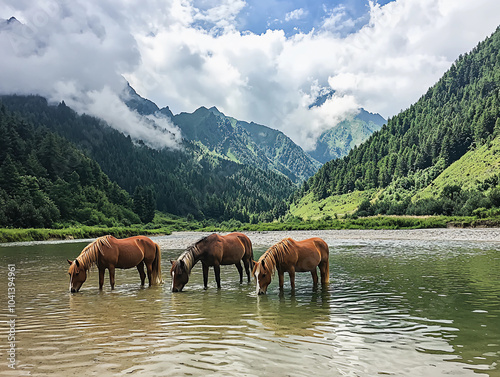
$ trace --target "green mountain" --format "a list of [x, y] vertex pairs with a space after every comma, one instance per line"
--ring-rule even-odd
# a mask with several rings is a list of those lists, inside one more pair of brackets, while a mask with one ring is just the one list
[[[497, 185], [498, 167], [494, 162], [486, 169], [480, 168], [478, 163], [467, 167], [458, 161], [472, 155], [480, 149], [483, 156], [495, 145], [500, 134], [500, 27], [493, 35], [477, 45], [471, 52], [460, 57], [436, 84], [412, 106], [391, 119], [364, 143], [352, 150], [346, 157], [325, 163], [315, 176], [309, 179], [293, 197], [294, 211], [298, 211], [309, 201], [333, 201], [337, 197], [361, 191], [358, 214], [470, 214], [479, 208], [489, 211], [498, 206], [496, 198], [500, 189]], [[457, 174], [443, 175], [454, 163], [458, 163], [458, 170], [465, 170], [469, 173], [458, 184], [454, 180]], [[429, 187], [437, 186], [439, 182], [440, 191], [432, 191]], [[430, 196], [421, 196], [421, 191], [432, 192]]]
[[109, 179], [96, 162], [88, 157], [74, 145], [43, 126], [36, 127], [19, 116], [8, 111], [4, 105], [0, 104], [0, 227], [52, 227], [59, 223], [78, 223], [90, 225], [98, 224], [111, 226], [118, 225], [128, 225], [141, 222], [139, 216], [133, 212], [133, 202], [130, 195]]
[[[211, 218], [221, 220], [235, 219], [242, 221], [258, 220], [263, 221], [270, 221], [284, 214], [286, 210], [284, 200], [291, 194], [295, 187], [292, 182], [281, 174], [237, 163], [209, 151], [199, 143], [185, 141], [182, 150], [152, 149], [139, 140], [134, 140], [105, 124], [102, 120], [85, 115], [79, 115], [63, 103], [51, 107], [44, 98], [37, 96], [1, 96], [0, 100], [7, 109], [14, 112], [35, 129], [44, 128], [64, 139], [67, 144], [73, 143], [99, 166], [108, 177], [131, 195], [141, 195], [146, 199], [154, 197], [157, 210], [178, 215], [191, 215], [199, 219]], [[1, 137], [11, 138], [11, 130]], [[0, 160], [0, 164], [5, 163], [5, 158]]]
[[183, 136], [187, 139], [193, 141], [199, 141], [211, 151], [228, 158], [236, 162], [261, 168], [261, 169], [279, 172], [295, 182], [303, 181], [313, 175], [321, 165], [306, 153], [289, 138], [281, 132], [262, 125], [237, 120], [231, 117], [226, 116], [214, 107], [208, 109], [202, 106], [193, 113], [182, 113], [174, 116], [172, 120], [182, 131]]
[[350, 150], [359, 145], [366, 140], [376, 131], [380, 130], [386, 121], [381, 115], [368, 112], [361, 108], [359, 113], [342, 121], [336, 126], [322, 133], [318, 139], [315, 149], [308, 152], [314, 159], [323, 163], [346, 156]]

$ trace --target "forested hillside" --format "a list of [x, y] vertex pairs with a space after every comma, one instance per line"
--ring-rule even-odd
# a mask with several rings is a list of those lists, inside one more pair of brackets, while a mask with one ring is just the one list
[[[411, 107], [388, 121], [386, 126], [371, 136], [368, 141], [353, 150], [345, 158], [328, 162], [294, 196], [294, 202], [300, 207], [300, 198], [310, 193], [318, 200], [351, 192], [355, 190], [376, 192], [373, 200], [364, 202], [361, 209], [363, 214], [396, 213], [431, 214], [435, 213], [464, 214], [465, 208], [494, 206], [496, 183], [484, 184], [477, 183], [465, 191], [451, 183], [435, 197], [417, 200], [416, 194], [428, 186], [449, 166], [470, 151], [486, 144], [500, 135], [500, 28], [491, 37], [477, 45], [472, 52], [458, 58], [446, 74]], [[476, 177], [472, 168], [469, 178], [472, 182], [486, 178]], [[474, 201], [474, 205], [466, 206], [467, 201]]]
[[128, 225], [140, 222], [139, 216], [133, 212], [133, 202], [129, 194], [106, 176], [96, 162], [87, 157], [73, 145], [45, 127], [36, 127], [8, 111], [5, 106], [0, 104], [0, 227], [52, 227], [58, 223], [79, 223], [89, 225], [99, 224], [112, 226], [117, 225]]
[[209, 153], [205, 148], [194, 143], [186, 142], [182, 151], [165, 149], [159, 150], [152, 149], [140, 142], [137, 142], [106, 125], [101, 120], [85, 115], [79, 115], [62, 103], [57, 106], [49, 106], [44, 98], [37, 96], [4, 96], [0, 98], [6, 107], [16, 112], [33, 124], [35, 128], [46, 127], [66, 139], [74, 143], [99, 164], [102, 169], [110, 178], [131, 195], [141, 193], [146, 197], [154, 196], [158, 210], [178, 215], [191, 215], [198, 219], [211, 218], [220, 220], [235, 219], [242, 221], [268, 221], [283, 214], [287, 210], [283, 200], [292, 193], [294, 186], [290, 180], [279, 174], [239, 164]]

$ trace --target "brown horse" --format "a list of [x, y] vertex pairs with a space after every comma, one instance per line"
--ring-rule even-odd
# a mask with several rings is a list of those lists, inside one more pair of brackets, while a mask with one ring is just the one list
[[213, 265], [218, 289], [221, 289], [220, 278], [220, 265], [226, 265], [235, 264], [238, 270], [240, 277], [240, 285], [243, 281], [243, 270], [240, 262], [243, 261], [248, 279], [250, 283], [250, 269], [253, 259], [253, 252], [251, 240], [245, 235], [237, 232], [222, 236], [214, 233], [200, 240], [190, 247], [175, 261], [171, 261], [172, 292], [180, 292], [188, 282], [190, 272], [196, 263], [201, 260], [203, 268], [204, 287], [207, 288], [209, 267]]
[[115, 268], [128, 269], [136, 266], [139, 272], [141, 280], [141, 286], [144, 286], [145, 278], [144, 265], [146, 265], [149, 287], [153, 284], [157, 285], [162, 283], [161, 274], [161, 254], [159, 246], [149, 238], [142, 236], [138, 236], [122, 239], [117, 239], [112, 236], [108, 235], [97, 239], [85, 247], [77, 258], [73, 261], [67, 260], [70, 265], [68, 272], [70, 276], [70, 292], [78, 292], [87, 277], [87, 272], [92, 266], [97, 266], [99, 271], [99, 289], [102, 290], [104, 279], [105, 269], [109, 270], [111, 288], [114, 289], [115, 281]]
[[277, 269], [279, 278], [279, 288], [283, 291], [284, 277], [284, 272], [288, 272], [290, 280], [292, 291], [295, 289], [295, 272], [311, 272], [314, 286], [317, 286], [318, 280], [316, 267], [320, 267], [321, 281], [323, 285], [329, 282], [329, 252], [328, 245], [321, 238], [315, 237], [301, 241], [296, 241], [290, 238], [286, 238], [269, 248], [259, 259], [254, 265], [253, 272], [257, 282], [257, 290], [258, 294], [265, 294], [273, 274]]

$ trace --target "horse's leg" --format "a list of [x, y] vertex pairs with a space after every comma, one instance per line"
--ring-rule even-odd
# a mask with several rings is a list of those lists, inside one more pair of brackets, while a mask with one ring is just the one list
[[148, 263], [146, 263], [147, 276], [148, 276], [149, 287], [151, 287], [152, 283], [152, 262]]
[[289, 271], [289, 275], [292, 292], [293, 291], [295, 290], [295, 269], [292, 267]]
[[280, 270], [278, 270], [279, 283], [279, 287], [280, 291], [282, 291], [284, 286], [284, 271]]
[[216, 263], [214, 266], [215, 278], [216, 278], [217, 288], [219, 289], [221, 288], [220, 277], [220, 265]]
[[103, 289], [104, 279], [105, 272], [105, 268], [99, 268], [99, 290], [101, 290]]
[[240, 261], [235, 264], [235, 266], [236, 266], [240, 276], [240, 284], [244, 283], [243, 282], [243, 269], [241, 265], [241, 262]]
[[248, 283], [250, 283], [251, 279], [250, 267], [250, 263], [249, 260], [245, 259], [243, 261], [245, 269], [246, 274], [248, 279]]
[[139, 273], [141, 281], [141, 286], [144, 286], [145, 280], [146, 275], [144, 271], [144, 262], [142, 261], [137, 265], [137, 269]]
[[311, 273], [313, 281], [313, 287], [316, 288], [317, 288], [318, 282], [318, 277], [316, 268], [315, 267], [312, 271], [311, 269]]
[[202, 262], [203, 275], [204, 287], [206, 290], [208, 286], [208, 278], [209, 266], [205, 263]]
[[110, 265], [108, 268], [110, 277], [110, 281], [111, 289], [114, 290], [115, 282], [115, 267], [114, 265]]

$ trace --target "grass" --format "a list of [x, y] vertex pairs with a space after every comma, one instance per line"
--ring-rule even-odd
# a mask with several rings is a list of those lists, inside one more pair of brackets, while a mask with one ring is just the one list
[[12, 242], [43, 241], [55, 239], [65, 240], [70, 239], [77, 239], [94, 238], [110, 234], [118, 238], [123, 238], [141, 234], [144, 235], [170, 234], [172, 232], [168, 229], [148, 229], [132, 227], [98, 227], [83, 226], [79, 227], [72, 227], [60, 229], [31, 228], [27, 229], [0, 229], [0, 243]]
[[199, 230], [207, 224], [157, 212], [153, 221], [147, 225], [139, 224], [128, 227], [118, 227], [90, 226], [78, 225], [63, 227], [57, 229], [33, 228], [28, 229], [0, 228], [0, 243], [13, 242], [42, 241], [57, 239], [61, 240], [76, 239], [94, 238], [110, 234], [118, 238], [123, 238], [138, 235], [166, 235], [170, 234], [174, 231], [182, 231]]
[[476, 189], [478, 182], [482, 182], [495, 175], [500, 171], [500, 138], [495, 138], [488, 143], [468, 152], [442, 172], [430, 185], [420, 192], [416, 194], [413, 200], [439, 196], [445, 186], [452, 185], [459, 185], [463, 190]]
[[297, 205], [291, 204], [290, 213], [294, 216], [307, 220], [318, 220], [325, 217], [335, 217], [339, 215], [351, 214], [355, 211], [364, 199], [371, 199], [375, 193], [374, 189], [366, 191], [355, 191], [351, 193], [329, 197], [319, 201], [315, 200], [312, 192], [303, 197]]
[[301, 221], [296, 220], [287, 222], [278, 222], [254, 224], [243, 224], [236, 222], [229, 222], [203, 228], [203, 231], [225, 232], [232, 231], [277, 231], [300, 230], [325, 230], [329, 229], [333, 230], [354, 229], [414, 229], [437, 228], [445, 228], [450, 226], [461, 227], [492, 226], [500, 226], [500, 219], [479, 219], [472, 217], [422, 216], [424, 217], [408, 216], [374, 216], [372, 217], [349, 218], [339, 219], [328, 219]]
[[166, 216], [158, 213], [154, 221], [143, 226], [121, 227], [104, 227], [76, 226], [58, 229], [0, 229], [0, 243], [16, 242], [77, 239], [94, 238], [109, 234], [119, 238], [141, 235], [151, 236], [156, 235], [167, 235], [174, 231], [195, 231], [216, 232], [245, 231], [280, 231], [305, 230], [380, 229], [415, 229], [457, 227], [461, 228], [472, 227], [500, 227], [500, 218], [491, 218], [481, 219], [474, 217], [418, 216], [380, 216], [353, 218], [349, 217], [340, 219], [328, 218], [304, 221], [297, 218], [288, 221], [254, 224], [244, 223], [234, 220], [211, 224]]

